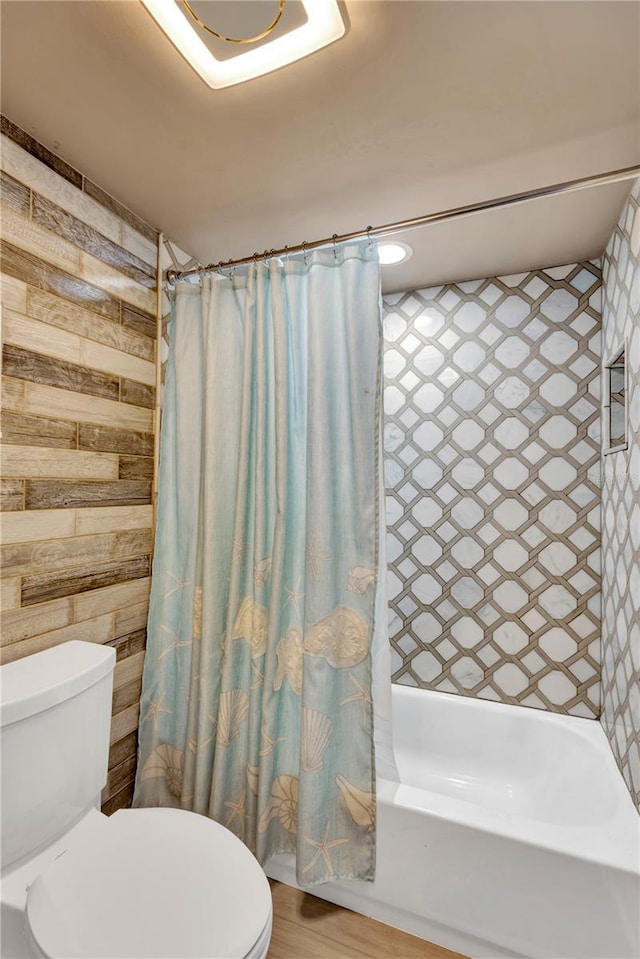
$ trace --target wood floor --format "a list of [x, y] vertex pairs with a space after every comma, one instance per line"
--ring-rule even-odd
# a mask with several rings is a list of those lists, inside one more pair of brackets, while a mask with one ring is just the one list
[[462, 959], [457, 954], [388, 926], [285, 885], [270, 880], [274, 907], [273, 933], [267, 959], [450, 959]]

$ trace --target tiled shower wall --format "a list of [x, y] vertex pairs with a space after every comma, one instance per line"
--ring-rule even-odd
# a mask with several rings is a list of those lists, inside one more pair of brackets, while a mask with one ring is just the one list
[[397, 294], [385, 297], [385, 474], [387, 497], [390, 626], [394, 682], [589, 717], [600, 715], [600, 493], [599, 489], [601, 272], [597, 264], [590, 262]]
[[604, 457], [602, 502], [603, 510], [603, 608], [602, 641], [603, 722], [617, 762], [633, 798], [640, 811], [640, 180], [637, 180], [604, 256], [603, 273], [603, 334], [605, 359], [609, 361], [617, 350], [625, 345], [628, 371], [628, 448]]

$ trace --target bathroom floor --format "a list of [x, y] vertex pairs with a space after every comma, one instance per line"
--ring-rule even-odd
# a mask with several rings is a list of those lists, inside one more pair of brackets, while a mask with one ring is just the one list
[[270, 880], [274, 909], [273, 933], [267, 959], [364, 959], [464, 959], [457, 954], [388, 926], [278, 882]]

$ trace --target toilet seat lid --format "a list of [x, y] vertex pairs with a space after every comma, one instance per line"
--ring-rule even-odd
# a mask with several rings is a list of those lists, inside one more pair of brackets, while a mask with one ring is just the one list
[[194, 959], [198, 957], [246, 958], [271, 919], [272, 905], [268, 881], [257, 861], [241, 841], [222, 825], [197, 814], [175, 809], [120, 810], [108, 819], [101, 817], [96, 827], [48, 866], [31, 885], [26, 903], [30, 930], [40, 950], [51, 959], [115, 959], [120, 956], [129, 959]]

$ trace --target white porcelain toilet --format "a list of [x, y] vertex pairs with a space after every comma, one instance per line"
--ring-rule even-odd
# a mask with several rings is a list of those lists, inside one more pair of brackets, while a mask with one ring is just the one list
[[53, 959], [265, 959], [271, 935], [272, 903], [268, 881], [254, 856], [228, 829], [205, 817], [177, 809], [124, 809], [107, 818], [99, 810], [100, 793], [106, 781], [115, 650], [85, 642], [70, 642], [7, 665], [0, 670], [2, 794], [1, 959], [40, 957]]

